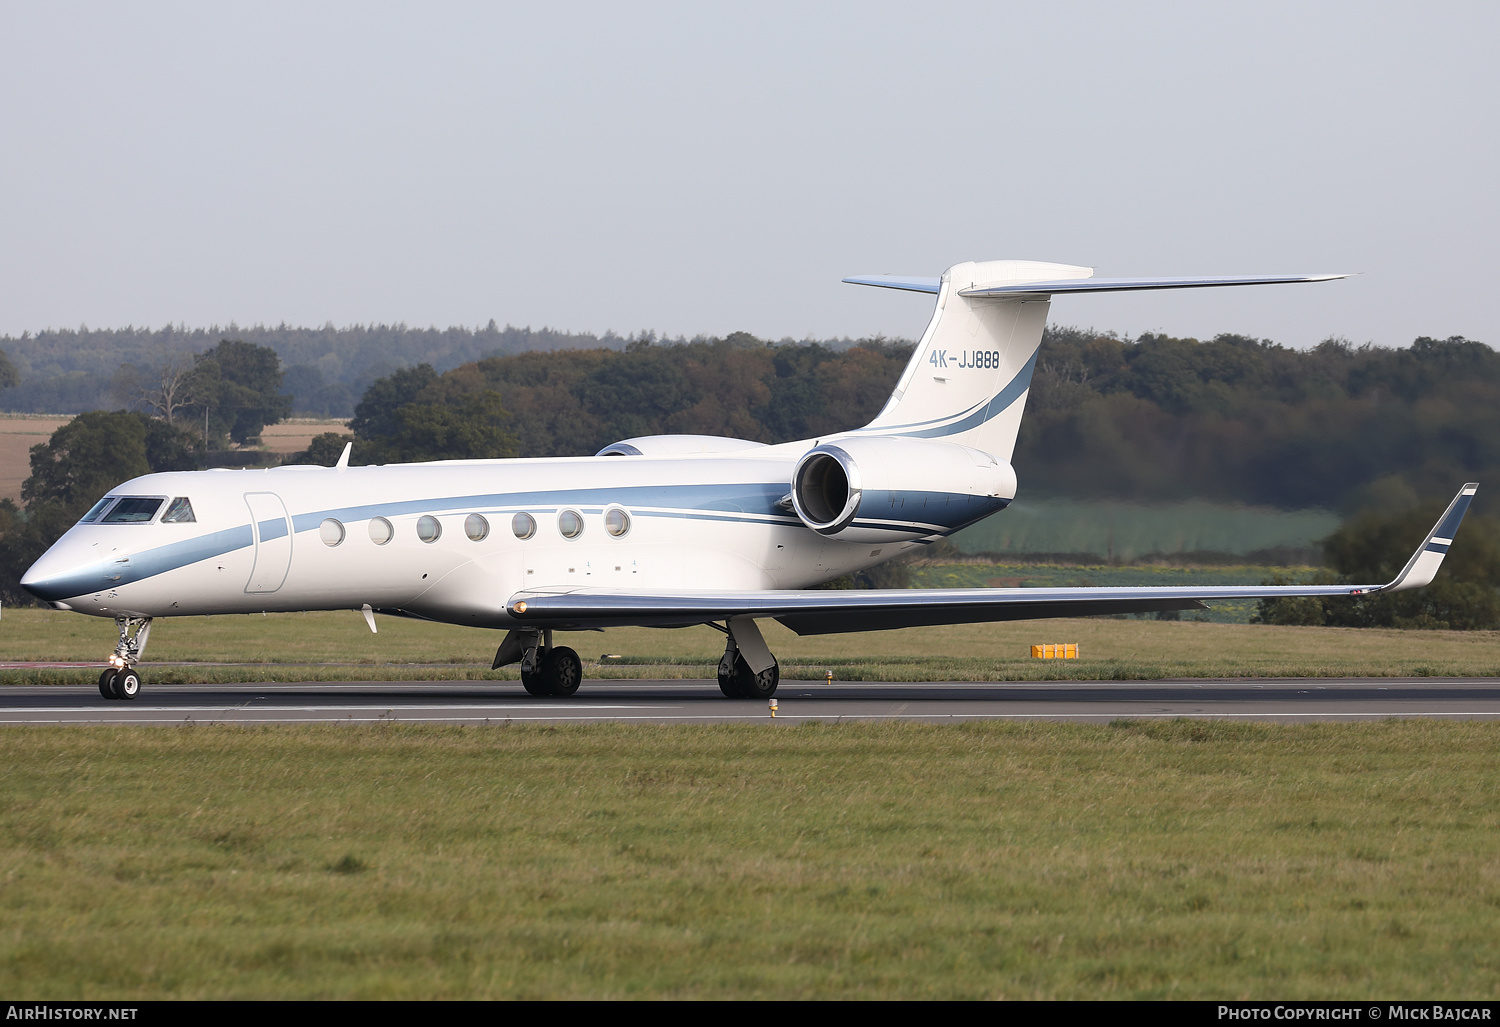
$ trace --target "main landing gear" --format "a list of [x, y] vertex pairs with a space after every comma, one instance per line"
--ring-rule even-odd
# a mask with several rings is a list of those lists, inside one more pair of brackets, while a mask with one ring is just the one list
[[133, 700], [139, 695], [143, 680], [135, 666], [143, 656], [149, 636], [152, 620], [148, 617], [117, 617], [116, 622], [119, 633], [119, 641], [108, 662], [110, 666], [100, 674], [99, 691], [105, 699]]
[[583, 677], [582, 661], [574, 650], [565, 646], [553, 647], [551, 629], [536, 630], [512, 630], [498, 648], [492, 670], [520, 660], [522, 685], [533, 696], [568, 697], [578, 690]]
[[[519, 662], [523, 687], [532, 696], [568, 697], [577, 692], [583, 676], [582, 661], [574, 650], [565, 646], [554, 646], [551, 628], [518, 628], [510, 631], [497, 649], [492, 670]], [[750, 617], [731, 617], [722, 629], [726, 635], [726, 648], [717, 670], [718, 685], [728, 698], [767, 700], [775, 695], [779, 682], [779, 666], [766, 645], [754, 619]]]
[[726, 624], [726, 648], [717, 670], [718, 685], [725, 697], [743, 699], [768, 699], [775, 695], [779, 682], [779, 665], [767, 647], [752, 617], [729, 618]]

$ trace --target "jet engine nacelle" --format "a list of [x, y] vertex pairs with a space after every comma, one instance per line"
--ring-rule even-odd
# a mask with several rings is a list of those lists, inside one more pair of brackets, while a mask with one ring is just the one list
[[947, 442], [889, 436], [844, 438], [812, 448], [800, 459], [793, 474], [791, 498], [795, 512], [807, 526], [825, 536], [853, 542], [892, 542], [949, 533], [1001, 509], [1015, 497], [1016, 479], [1012, 466], [988, 453]]
[[633, 438], [615, 442], [599, 451], [595, 456], [638, 456], [657, 457], [698, 455], [727, 453], [766, 447], [764, 443], [727, 437], [699, 435], [661, 435]]

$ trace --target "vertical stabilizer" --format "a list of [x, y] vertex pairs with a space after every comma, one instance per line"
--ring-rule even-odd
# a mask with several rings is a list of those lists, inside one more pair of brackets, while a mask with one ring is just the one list
[[934, 314], [886, 407], [861, 433], [941, 439], [985, 451], [1006, 462], [1011, 459], [1049, 307], [1049, 297], [1044, 294], [992, 297], [960, 294], [978, 288], [1091, 278], [1092, 268], [1026, 261], [1001, 260], [957, 264], [942, 275]]

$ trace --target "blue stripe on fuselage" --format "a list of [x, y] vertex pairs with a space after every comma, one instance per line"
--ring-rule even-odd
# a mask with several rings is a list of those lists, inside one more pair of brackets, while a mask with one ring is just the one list
[[651, 507], [775, 515], [781, 512], [774, 506], [789, 489], [786, 483], [738, 483], [726, 485], [627, 486], [605, 489], [569, 489], [476, 495], [376, 503], [298, 514], [293, 517], [294, 529], [299, 532], [315, 529], [329, 516], [344, 521], [366, 520], [373, 517], [433, 513], [481, 507], [529, 510], [539, 507], [559, 508], [563, 507], [602, 506], [614, 503], [627, 507]]
[[[615, 502], [642, 516], [767, 523], [790, 526], [802, 523], [776, 506], [788, 487], [782, 482], [723, 485], [629, 486], [606, 489], [575, 489], [407, 500], [328, 509], [293, 516], [295, 531], [315, 531], [326, 517], [348, 522], [373, 518], [482, 509], [527, 510], [602, 507]], [[254, 545], [250, 523], [137, 553], [125, 564], [109, 564], [110, 571], [121, 577], [106, 581], [103, 564], [35, 585], [32, 592], [47, 601], [66, 599], [132, 583]], [[890, 490], [867, 491], [856, 525], [935, 533], [954, 530], [1005, 507], [1010, 500], [963, 494]], [[277, 518], [259, 522], [262, 542], [286, 535], [284, 520]]]
[[98, 592], [134, 582], [251, 546], [253, 542], [250, 525], [246, 524], [151, 549], [134, 555], [125, 563], [96, 564], [64, 576], [52, 578], [27, 586], [28, 590], [44, 601], [54, 601]]

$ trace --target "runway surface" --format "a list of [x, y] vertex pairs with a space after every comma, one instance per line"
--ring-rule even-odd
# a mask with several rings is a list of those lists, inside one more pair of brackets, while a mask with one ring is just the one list
[[896, 683], [783, 682], [777, 696], [777, 718], [770, 718], [767, 702], [724, 699], [712, 681], [587, 681], [575, 696], [565, 699], [530, 697], [515, 683], [322, 682], [299, 684], [147, 685], [135, 701], [107, 701], [91, 686], [21, 686], [0, 688], [0, 724], [171, 724], [360, 723], [391, 722], [469, 724], [520, 722], [753, 722], [791, 724], [813, 720], [905, 720], [931, 722], [977, 720], [1105, 722], [1119, 718], [1227, 718], [1276, 722], [1353, 721], [1399, 717], [1500, 719], [1500, 679], [1382, 678], [1378, 679], [1247, 679], [1134, 682]]

